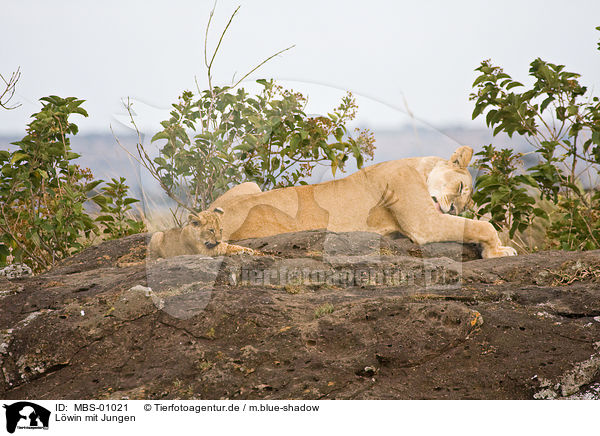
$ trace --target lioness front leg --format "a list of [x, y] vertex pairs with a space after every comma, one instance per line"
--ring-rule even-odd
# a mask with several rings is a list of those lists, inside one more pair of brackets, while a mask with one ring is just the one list
[[427, 243], [452, 241], [464, 243], [479, 243], [482, 247], [482, 258], [489, 258], [507, 256], [513, 256], [517, 254], [515, 249], [511, 247], [502, 245], [497, 232], [490, 222], [474, 220], [457, 216], [442, 214], [434, 210], [433, 213], [425, 214], [416, 220], [409, 220], [413, 221], [406, 231], [407, 235], [415, 242], [421, 245]]
[[482, 258], [490, 258], [508, 256], [516, 256], [517, 254], [516, 250], [512, 247], [508, 246], [503, 246], [496, 230], [491, 223], [485, 221], [481, 221], [459, 217], [447, 216], [447, 218], [456, 218], [464, 222], [464, 241], [469, 242], [480, 243], [482, 247]]
[[430, 199], [426, 186], [422, 183], [395, 185], [393, 197], [389, 202], [388, 209], [394, 217], [402, 232], [414, 242], [421, 245], [426, 243], [451, 241], [465, 243], [478, 243], [482, 245], [482, 258], [488, 258], [517, 255], [515, 248], [502, 245], [496, 229], [488, 222], [469, 219], [458, 216], [440, 213]]

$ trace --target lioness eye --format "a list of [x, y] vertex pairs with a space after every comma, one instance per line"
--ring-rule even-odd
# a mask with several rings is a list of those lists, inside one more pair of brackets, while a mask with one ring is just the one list
[[463, 182], [460, 182], [459, 192], [462, 192], [463, 188]]
[[214, 229], [213, 230], [212, 228], [208, 230], [212, 233], [214, 233]]
[[198, 226], [199, 222], [198, 224], [198, 221], [192, 221], [192, 225], [194, 226]]

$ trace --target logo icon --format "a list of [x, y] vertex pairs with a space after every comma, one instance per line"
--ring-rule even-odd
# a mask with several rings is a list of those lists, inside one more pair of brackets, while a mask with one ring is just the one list
[[21, 401], [23, 402], [17, 402], [10, 405], [2, 405], [6, 410], [6, 428], [9, 433], [14, 433], [16, 428], [23, 429], [48, 429], [51, 412], [43, 407], [31, 402]]

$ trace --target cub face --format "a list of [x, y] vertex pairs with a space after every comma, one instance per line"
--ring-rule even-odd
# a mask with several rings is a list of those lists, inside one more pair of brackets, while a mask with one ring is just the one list
[[470, 206], [471, 202], [472, 188], [472, 178], [467, 168], [473, 153], [472, 148], [464, 146], [458, 148], [449, 160], [440, 162], [436, 165], [430, 173], [427, 180], [428, 190], [431, 197], [437, 210], [443, 213], [456, 215], [460, 213]]
[[209, 250], [216, 248], [222, 241], [222, 227], [221, 216], [224, 211], [218, 207], [210, 211], [204, 211], [194, 214], [190, 214], [188, 218], [188, 223], [181, 232], [185, 234], [185, 238], [193, 240], [198, 246], [202, 246]]

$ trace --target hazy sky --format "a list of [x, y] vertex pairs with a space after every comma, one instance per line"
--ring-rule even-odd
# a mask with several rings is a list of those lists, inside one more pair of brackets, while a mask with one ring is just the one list
[[[376, 128], [396, 127], [406, 122], [405, 103], [417, 117], [439, 127], [450, 124], [481, 125], [471, 122], [472, 103], [468, 99], [478, 62], [489, 57], [517, 80], [525, 80], [530, 61], [539, 56], [548, 61], [565, 64], [569, 70], [581, 73], [583, 82], [600, 93], [600, 53], [595, 49], [600, 33], [594, 29], [600, 25], [600, 1], [349, 1], [223, 1], [218, 2], [209, 44], [214, 48], [220, 31], [237, 5], [242, 6], [224, 41], [214, 71], [214, 82], [227, 85], [236, 71], [238, 77], [266, 57], [294, 43], [296, 47], [268, 63], [252, 78], [271, 77], [309, 95], [309, 112], [323, 112], [335, 105], [343, 90], [350, 90], [360, 97], [359, 123]], [[165, 110], [184, 89], [193, 89], [196, 74], [202, 87], [206, 84], [203, 62], [204, 31], [213, 1], [54, 1], [0, 0], [0, 72], [6, 77], [20, 65], [22, 75], [15, 101], [23, 105], [14, 111], [0, 111], [0, 133], [22, 132], [30, 114], [39, 109], [38, 98], [50, 94], [83, 98], [90, 117], [78, 123], [84, 132], [108, 132], [109, 123], [118, 124], [122, 98], [130, 96], [141, 106], [146, 105], [150, 124], [163, 117]]]

